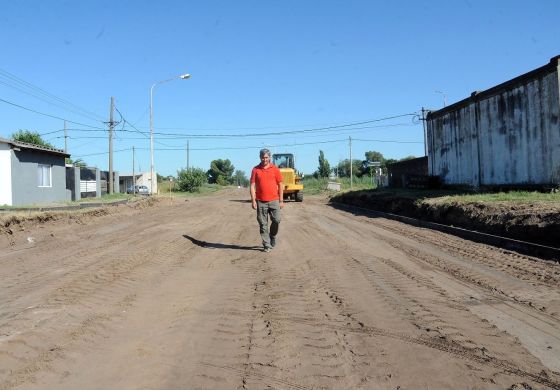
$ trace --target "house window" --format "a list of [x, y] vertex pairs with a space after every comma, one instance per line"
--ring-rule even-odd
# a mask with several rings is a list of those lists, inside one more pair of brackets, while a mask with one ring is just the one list
[[51, 165], [48, 165], [38, 164], [38, 186], [41, 187], [52, 187], [51, 180], [51, 172], [52, 168]]

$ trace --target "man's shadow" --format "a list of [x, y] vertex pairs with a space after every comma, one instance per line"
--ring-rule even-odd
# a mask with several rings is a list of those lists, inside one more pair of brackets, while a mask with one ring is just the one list
[[261, 251], [263, 247], [257, 246], [244, 246], [229, 244], [216, 243], [204, 241], [199, 240], [186, 234], [182, 236], [189, 240], [194, 244], [201, 247], [205, 248], [216, 249], [229, 249], [248, 250]]

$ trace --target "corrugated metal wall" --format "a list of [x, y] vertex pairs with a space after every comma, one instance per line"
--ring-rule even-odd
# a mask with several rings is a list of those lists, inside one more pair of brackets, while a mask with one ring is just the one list
[[428, 114], [428, 131], [429, 169], [431, 175], [439, 175], [445, 184], [465, 184], [474, 186], [489, 185], [517, 185], [558, 183], [560, 179], [560, 101], [558, 56], [549, 65], [493, 88], [472, 96], [447, 108]]

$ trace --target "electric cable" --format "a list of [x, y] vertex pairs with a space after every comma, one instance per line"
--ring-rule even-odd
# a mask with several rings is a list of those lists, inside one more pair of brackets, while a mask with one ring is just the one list
[[[5, 81], [1, 82], [5, 85], [19, 90], [24, 93], [42, 100], [48, 103], [48, 101], [35, 94], [38, 93], [53, 100], [55, 100], [71, 108], [64, 108], [56, 104], [59, 107], [75, 113], [79, 115], [85, 116], [96, 121], [103, 118], [97, 114], [87, 110], [75, 104], [57, 96], [25, 80], [5, 70], [0, 68], [0, 77], [2, 77], [16, 83], [18, 86], [10, 84]], [[33, 91], [23, 91], [20, 87], [29, 89]]]
[[64, 121], [82, 126], [89, 127], [93, 129], [100, 129], [100, 128], [82, 123], [69, 120], [64, 118], [34, 110], [29, 108], [9, 101], [4, 99], [0, 98], [0, 102], [2, 102], [16, 107], [24, 110], [48, 117]]

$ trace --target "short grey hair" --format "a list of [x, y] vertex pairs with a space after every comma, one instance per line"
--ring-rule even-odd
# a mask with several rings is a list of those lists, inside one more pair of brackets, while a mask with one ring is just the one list
[[270, 157], [271, 153], [269, 152], [271, 151], [265, 148], [264, 148], [262, 149], [261, 149], [259, 154], [261, 158], [266, 154], [267, 155]]

